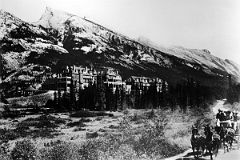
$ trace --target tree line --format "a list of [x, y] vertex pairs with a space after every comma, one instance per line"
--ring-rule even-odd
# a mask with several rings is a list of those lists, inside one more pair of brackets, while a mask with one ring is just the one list
[[234, 83], [233, 85], [232, 80], [232, 79], [231, 75], [228, 75], [229, 85], [227, 92], [227, 97], [226, 97], [228, 102], [231, 104], [233, 104], [235, 102], [239, 102], [240, 98], [240, 84]]
[[190, 78], [182, 82], [175, 85], [166, 85], [165, 81], [163, 81], [160, 87], [157, 83], [152, 83], [147, 87], [140, 84], [140, 83], [131, 85], [131, 91], [128, 93], [123, 85], [116, 86], [104, 84], [101, 76], [97, 76], [97, 83], [89, 83], [89, 85], [83, 89], [79, 88], [77, 91], [71, 82], [70, 93], [60, 91], [60, 90], [54, 93], [54, 99], [49, 106], [53, 106], [57, 110], [79, 110], [83, 109], [96, 110], [108, 110], [110, 111], [123, 110], [127, 108], [139, 109], [156, 108], [169, 108], [174, 109], [179, 106], [182, 110], [186, 110], [187, 106], [192, 107], [203, 107], [210, 103], [214, 101], [214, 94], [211, 88], [206, 86], [203, 86], [198, 82]]

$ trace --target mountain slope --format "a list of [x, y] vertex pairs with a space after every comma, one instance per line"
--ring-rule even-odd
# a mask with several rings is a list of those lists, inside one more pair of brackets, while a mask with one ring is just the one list
[[234, 62], [228, 59], [224, 60], [211, 54], [211, 53], [209, 50], [205, 49], [188, 49], [183, 47], [177, 46], [168, 47], [163, 47], [154, 43], [146, 38], [142, 37], [141, 37], [137, 40], [139, 41], [146, 45], [150, 46], [157, 49], [158, 50], [168, 54], [173, 55], [177, 57], [185, 60], [192, 63], [197, 63], [204, 67], [206, 70], [206, 72], [210, 71], [210, 70], [215, 68], [236, 76], [239, 77], [240, 73], [240, 69], [239, 71], [240, 66]]
[[35, 52], [39, 55], [44, 55], [48, 51], [55, 51], [59, 54], [68, 53], [68, 51], [61, 46], [57, 45], [57, 41], [54, 37], [49, 34], [48, 30], [31, 24], [23, 21], [8, 13], [1, 10], [0, 13], [0, 35], [1, 44], [0, 42], [1, 52], [1, 57], [2, 55], [4, 65], [3, 66], [3, 76], [6, 77], [11, 73], [18, 70], [25, 65], [28, 64], [27, 58], [28, 58], [30, 54]]
[[240, 75], [239, 66], [235, 63], [231, 61], [227, 60], [223, 60], [213, 55], [211, 55], [210, 51], [209, 51], [205, 49], [201, 50], [195, 49], [188, 49], [181, 47], [170, 47], [172, 48], [164, 49], [158, 49], [166, 53], [177, 56], [178, 57], [186, 60], [193, 63], [197, 63], [206, 68], [213, 69], [219, 69], [233, 75]]
[[[120, 52], [121, 56], [117, 56], [117, 54], [109, 54], [112, 56], [110, 60], [118, 58], [123, 65], [130, 67], [134, 64], [147, 63], [156, 65], [160, 67], [171, 68], [173, 67], [172, 59], [175, 59], [180, 62], [195, 70], [201, 70], [206, 73], [212, 75], [217, 75], [222, 76], [228, 74], [233, 74], [238, 80], [240, 73], [237, 65], [229, 61], [223, 60], [210, 54], [208, 50], [187, 49], [182, 47], [176, 47], [168, 48], [158, 47], [143, 43], [134, 41], [126, 37], [114, 32], [88, 20], [78, 17], [78, 16], [59, 11], [57, 11], [47, 8], [45, 12], [37, 23], [37, 24], [42, 26], [46, 28], [51, 28], [57, 30], [61, 36], [63, 44], [67, 44], [65, 48], [70, 52], [77, 52], [77, 50], [81, 50], [87, 53], [94, 51], [98, 53], [111, 52]], [[82, 39], [89, 40], [89, 43], [85, 44], [82, 44]]]
[[175, 84], [192, 77], [202, 85], [214, 87], [227, 88], [228, 83], [226, 75], [231, 74], [234, 80], [238, 82], [240, 75], [239, 67], [234, 62], [227, 60], [223, 60], [210, 54], [207, 50], [188, 49], [181, 47], [175, 47], [167, 48], [161, 47], [142, 41], [136, 41], [129, 38], [104, 27], [89, 20], [67, 13], [46, 8], [45, 12], [37, 23], [31, 24], [23, 21], [4, 11], [0, 12], [1, 49], [4, 63], [4, 71], [5, 81], [12, 81], [8, 76], [13, 76], [14, 72], [19, 72], [21, 68], [30, 64], [45, 66], [49, 66], [53, 72], [59, 72], [63, 66], [76, 64], [81, 65], [108, 66], [113, 67], [118, 69], [123, 77], [125, 79], [133, 75], [142, 76], [159, 77], [166, 80], [171, 84]]

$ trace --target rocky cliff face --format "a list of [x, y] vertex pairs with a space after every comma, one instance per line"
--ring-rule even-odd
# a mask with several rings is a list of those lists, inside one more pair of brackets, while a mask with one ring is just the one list
[[37, 65], [50, 67], [52, 72], [58, 72], [63, 66], [75, 64], [80, 65], [109, 66], [118, 69], [123, 77], [125, 79], [132, 75], [142, 76], [159, 77], [166, 80], [171, 84], [175, 84], [182, 80], [186, 79], [190, 77], [198, 81], [203, 85], [227, 88], [227, 75], [231, 74], [234, 80], [238, 82], [240, 75], [239, 66], [233, 62], [228, 60], [223, 60], [214, 56], [207, 49], [188, 49], [181, 47], [164, 48], [141, 41], [136, 41], [113, 31], [86, 19], [67, 13], [47, 8], [45, 12], [42, 16], [39, 21], [33, 24], [25, 22], [6, 12], [0, 11], [0, 24], [1, 54], [3, 58], [4, 76], [4, 81], [10, 81], [13, 76], [23, 68], [28, 65]]

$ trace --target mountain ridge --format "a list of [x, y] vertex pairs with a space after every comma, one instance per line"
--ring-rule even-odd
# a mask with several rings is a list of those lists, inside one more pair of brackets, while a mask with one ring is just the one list
[[2, 54], [4, 63], [4, 78], [8, 81], [12, 80], [8, 77], [22, 68], [30, 64], [37, 64], [43, 66], [47, 66], [51, 68], [53, 72], [59, 72], [63, 66], [70, 65], [88, 65], [113, 67], [119, 70], [125, 80], [132, 75], [139, 76], [159, 77], [167, 81], [171, 84], [176, 84], [191, 77], [203, 85], [207, 85], [225, 88], [225, 90], [228, 86], [227, 74], [231, 74], [235, 82], [239, 82], [240, 72], [239, 65], [230, 60], [224, 60], [213, 55], [206, 49], [189, 49], [182, 47], [174, 47], [166, 48], [143, 42], [135, 40], [114, 31], [94, 22], [63, 11], [57, 11], [48, 7], [38, 21], [33, 23], [25, 22], [9, 13], [11, 16], [6, 13], [0, 13], [0, 32], [3, 37], [0, 37]]
[[[148, 46], [153, 48], [156, 49], [157, 49], [164, 52], [164, 51], [168, 53], [169, 54], [176, 56], [179, 56], [177, 55], [172, 53], [171, 51], [174, 49], [181, 48], [183, 50], [190, 51], [194, 51], [194, 50], [198, 52], [199, 51], [200, 51], [202, 50], [194, 49], [187, 49], [183, 47], [174, 47], [161, 49], [163, 48], [155, 45], [149, 45], [147, 44]], [[50, 8], [47, 8], [46, 11], [50, 11], [52, 14], [52, 12], [56, 12], [56, 11]], [[203, 51], [202, 54], [207, 53], [209, 54], [210, 52], [208, 50], [204, 49], [202, 51]], [[88, 22], [94, 23], [94, 24], [102, 27], [102, 26], [91, 21]], [[212, 57], [220, 59], [217, 57], [212, 55]], [[139, 43], [141, 43], [140, 41], [132, 40], [135, 41]], [[197, 59], [196, 57], [194, 62], [196, 62], [196, 58]], [[110, 29], [105, 28], [105, 29], [109, 30]], [[73, 16], [77, 16], [75, 15], [70, 15]], [[128, 39], [130, 38], [126, 37], [124, 38], [128, 38]], [[43, 13], [46, 14], [46, 13], [47, 12]], [[65, 12], [60, 12], [63, 13]], [[183, 57], [178, 57], [181, 58]], [[240, 73], [236, 73], [239, 74], [240, 74]], [[82, 17], [81, 19], [83, 19]], [[47, 27], [46, 25], [45, 27]], [[41, 22], [41, 19], [40, 20]]]

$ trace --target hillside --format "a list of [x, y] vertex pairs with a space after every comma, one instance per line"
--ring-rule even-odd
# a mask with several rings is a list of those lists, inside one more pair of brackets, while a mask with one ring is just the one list
[[1, 10], [0, 15], [0, 24], [1, 54], [3, 58], [3, 81], [7, 82], [11, 81], [11, 77], [17, 73], [23, 73], [21, 68], [31, 65], [48, 66], [52, 72], [59, 72], [63, 66], [75, 64], [80, 65], [109, 66], [118, 69], [123, 77], [125, 79], [132, 75], [141, 76], [159, 77], [169, 82], [169, 84], [175, 84], [188, 78], [192, 78], [198, 81], [202, 85], [218, 88], [219, 87], [226, 89], [228, 84], [227, 75], [231, 74], [234, 80], [238, 83], [240, 75], [239, 66], [230, 60], [223, 60], [213, 55], [207, 49], [188, 49], [181, 47], [177, 47], [165, 48], [145, 43], [141, 41], [136, 41], [113, 31], [91, 21], [72, 14], [54, 10], [47, 7], [44, 13], [38, 22], [32, 24], [24, 21], [6, 12]]

